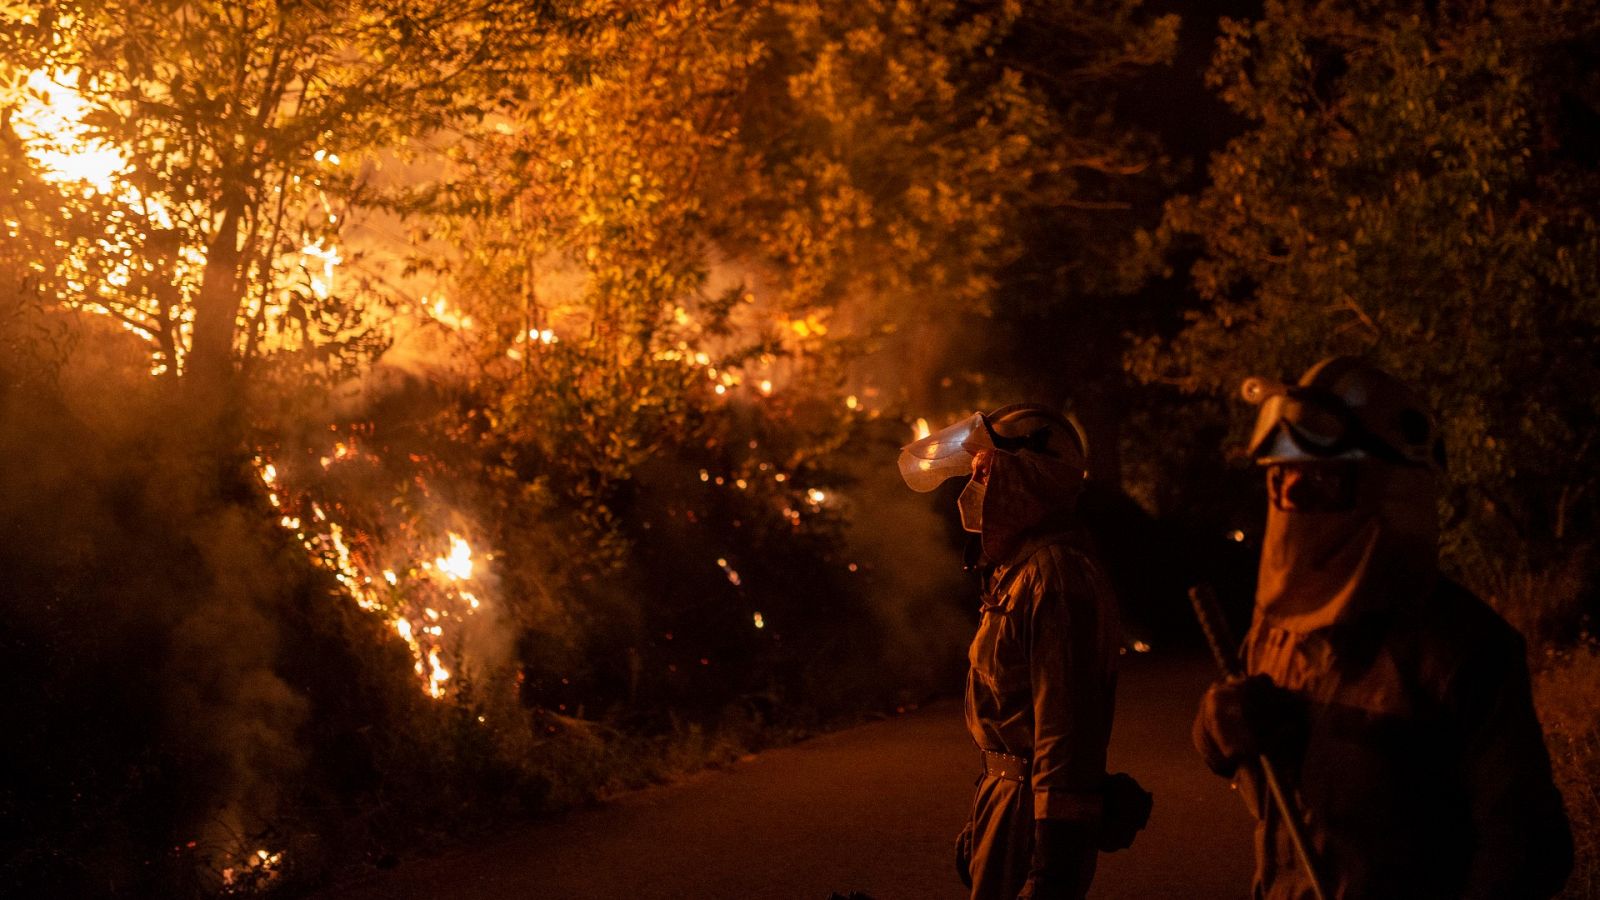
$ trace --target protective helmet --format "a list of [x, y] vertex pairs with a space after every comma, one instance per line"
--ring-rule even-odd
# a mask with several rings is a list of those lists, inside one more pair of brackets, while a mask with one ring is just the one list
[[931, 491], [947, 478], [970, 475], [973, 457], [982, 450], [995, 449], [1010, 452], [1030, 451], [1060, 460], [1082, 471], [1087, 470], [1087, 440], [1080, 426], [1072, 419], [1043, 404], [1019, 403], [998, 408], [990, 413], [976, 413], [904, 447], [899, 458], [900, 471], [908, 486], [919, 492]]
[[1375, 458], [1401, 465], [1444, 468], [1444, 449], [1434, 420], [1416, 394], [1398, 379], [1357, 356], [1328, 357], [1311, 368], [1292, 386], [1253, 376], [1241, 384], [1242, 398], [1261, 407], [1247, 451], [1259, 464], [1322, 460]]

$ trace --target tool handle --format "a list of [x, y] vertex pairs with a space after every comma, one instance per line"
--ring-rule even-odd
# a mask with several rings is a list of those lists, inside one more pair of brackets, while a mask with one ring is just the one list
[[1229, 648], [1237, 647], [1228, 629], [1227, 622], [1217, 601], [1214, 591], [1207, 585], [1196, 585], [1189, 589], [1188, 595], [1197, 620], [1220, 672], [1226, 677], [1242, 674], [1242, 667], [1235, 652]]
[[[1236, 647], [1228, 630], [1226, 619], [1211, 588], [1205, 584], [1190, 587], [1189, 598], [1200, 627], [1205, 636], [1219, 670], [1224, 678], [1240, 675], [1243, 668], [1237, 654], [1227, 649]], [[1314, 900], [1326, 900], [1326, 894], [1305, 838], [1300, 820], [1289, 797], [1284, 791], [1273, 764], [1265, 754], [1261, 754], [1257, 761], [1269, 794], [1283, 821], [1295, 854], [1311, 886]]]
[[1273, 764], [1267, 755], [1263, 754], [1258, 757], [1258, 762], [1269, 793], [1283, 820], [1292, 846], [1311, 887], [1314, 900], [1326, 900], [1326, 895], [1313, 861], [1310, 849], [1305, 841], [1301, 823], [1296, 815], [1290, 799], [1285, 793], [1278, 778]]

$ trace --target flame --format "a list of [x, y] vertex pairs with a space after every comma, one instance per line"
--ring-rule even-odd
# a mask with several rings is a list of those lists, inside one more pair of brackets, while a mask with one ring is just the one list
[[424, 296], [423, 301], [425, 311], [434, 319], [449, 328], [456, 331], [470, 329], [473, 324], [472, 317], [458, 310], [453, 309], [445, 298], [441, 297], [435, 298], [430, 302], [428, 298]]
[[119, 148], [92, 136], [92, 130], [83, 123], [91, 108], [82, 94], [70, 85], [80, 80], [82, 74], [74, 68], [55, 73], [39, 70], [30, 73], [14, 101], [10, 122], [16, 134], [27, 146], [28, 155], [37, 165], [43, 178], [60, 183], [83, 182], [102, 194], [114, 194], [119, 176], [129, 168], [128, 160]]
[[924, 418], [918, 417], [912, 427], [914, 441], [923, 439], [927, 437], [931, 434], [931, 429], [927, 420]]
[[[264, 488], [273, 487], [268, 500], [279, 510], [278, 524], [294, 533], [307, 551], [313, 563], [328, 570], [358, 607], [382, 616], [397, 638], [407, 645], [424, 692], [436, 700], [446, 696], [452, 675], [445, 648], [452, 646], [446, 630], [454, 630], [464, 618], [477, 612], [484, 604], [477, 594], [463, 589], [461, 584], [472, 579], [476, 568], [473, 550], [467, 539], [457, 532], [447, 532], [448, 550], [441, 554], [426, 554], [405, 565], [385, 567], [374, 563], [381, 550], [368, 534], [353, 538], [348, 527], [331, 521], [321, 505], [293, 492], [283, 471], [260, 455], [254, 461]], [[370, 450], [361, 455], [353, 444], [339, 443], [334, 450], [339, 459], [376, 459]], [[309, 508], [315, 521], [310, 523], [290, 512]]]
[[460, 536], [452, 532], [448, 536], [450, 543], [450, 551], [448, 556], [436, 558], [434, 562], [435, 567], [453, 580], [464, 581], [472, 579], [473, 565], [471, 546]]
[[310, 286], [317, 299], [326, 299], [331, 296], [335, 286], [335, 274], [337, 266], [345, 260], [336, 247], [324, 247], [324, 239], [320, 239], [301, 248], [300, 255], [316, 260], [320, 263], [320, 268], [313, 270], [308, 266], [310, 274]]
[[[152, 344], [151, 376], [182, 371], [192, 329], [193, 310], [186, 305], [197, 290], [208, 259], [202, 242], [186, 242], [175, 248], [170, 271], [181, 301], [169, 309], [173, 322], [163, 322], [127, 293], [139, 278], [157, 271], [141, 245], [151, 227], [182, 232], [180, 208], [184, 202], [161, 193], [146, 195], [129, 181], [133, 165], [126, 148], [104, 138], [91, 123], [94, 112], [121, 99], [97, 102], [86, 88], [92, 84], [78, 68], [38, 69], [0, 85], [0, 106], [38, 176], [76, 193], [110, 196], [124, 208], [113, 216], [93, 244], [74, 248], [63, 263], [61, 300], [66, 306], [104, 315], [118, 314], [118, 324]], [[308, 234], [301, 249], [274, 256], [269, 290], [249, 298], [246, 310], [252, 316], [265, 312], [282, 317], [290, 308], [277, 296], [291, 286], [280, 278], [288, 270], [308, 273], [310, 290], [318, 300], [328, 299], [336, 289], [335, 274], [344, 257], [330, 239], [312, 240]], [[340, 165], [338, 154], [319, 148], [313, 158], [324, 166]], [[169, 327], [177, 339], [174, 346], [162, 351], [156, 334]], [[340, 223], [326, 195], [317, 189], [328, 224]]]
[[444, 684], [451, 676], [449, 671], [445, 669], [440, 660], [440, 652], [438, 648], [431, 648], [427, 658], [429, 670], [427, 691], [433, 698], [438, 699], [444, 696]]
[[797, 319], [788, 321], [787, 326], [795, 335], [802, 339], [825, 336], [828, 331], [827, 326], [816, 313], [808, 314], [804, 319]]
[[262, 848], [246, 854], [243, 860], [223, 867], [220, 873], [225, 887], [241, 886], [249, 890], [260, 888], [277, 880], [280, 876], [284, 855], [282, 851], [274, 852]]

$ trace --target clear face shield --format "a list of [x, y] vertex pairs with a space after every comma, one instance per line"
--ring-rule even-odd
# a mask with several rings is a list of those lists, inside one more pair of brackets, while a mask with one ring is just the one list
[[901, 475], [910, 489], [920, 492], [930, 492], [946, 479], [971, 475], [973, 458], [981, 451], [995, 449], [996, 445], [982, 413], [976, 413], [968, 417], [903, 447], [898, 462]]

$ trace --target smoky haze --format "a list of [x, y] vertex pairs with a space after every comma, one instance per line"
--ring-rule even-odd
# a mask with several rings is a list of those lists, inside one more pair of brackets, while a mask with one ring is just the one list
[[[76, 884], [89, 870], [133, 886], [156, 875], [126, 868], [136, 858], [195, 857], [212, 877], [247, 853], [280, 810], [280, 787], [298, 778], [308, 761], [300, 736], [308, 703], [279, 673], [286, 606], [304, 592], [303, 565], [286, 555], [238, 478], [195, 449], [207, 443], [143, 374], [139, 348], [107, 335], [90, 335], [66, 361], [56, 390], [0, 380], [0, 595], [9, 620], [5, 637], [16, 727], [7, 734], [9, 754], [29, 777], [12, 781], [11, 801], [21, 808], [55, 808], [56, 823], [33, 821], [6, 836], [12, 847], [42, 838], [55, 839], [32, 850], [55, 860], [47, 869], [57, 887]], [[139, 819], [173, 824], [173, 830], [127, 828]]]

